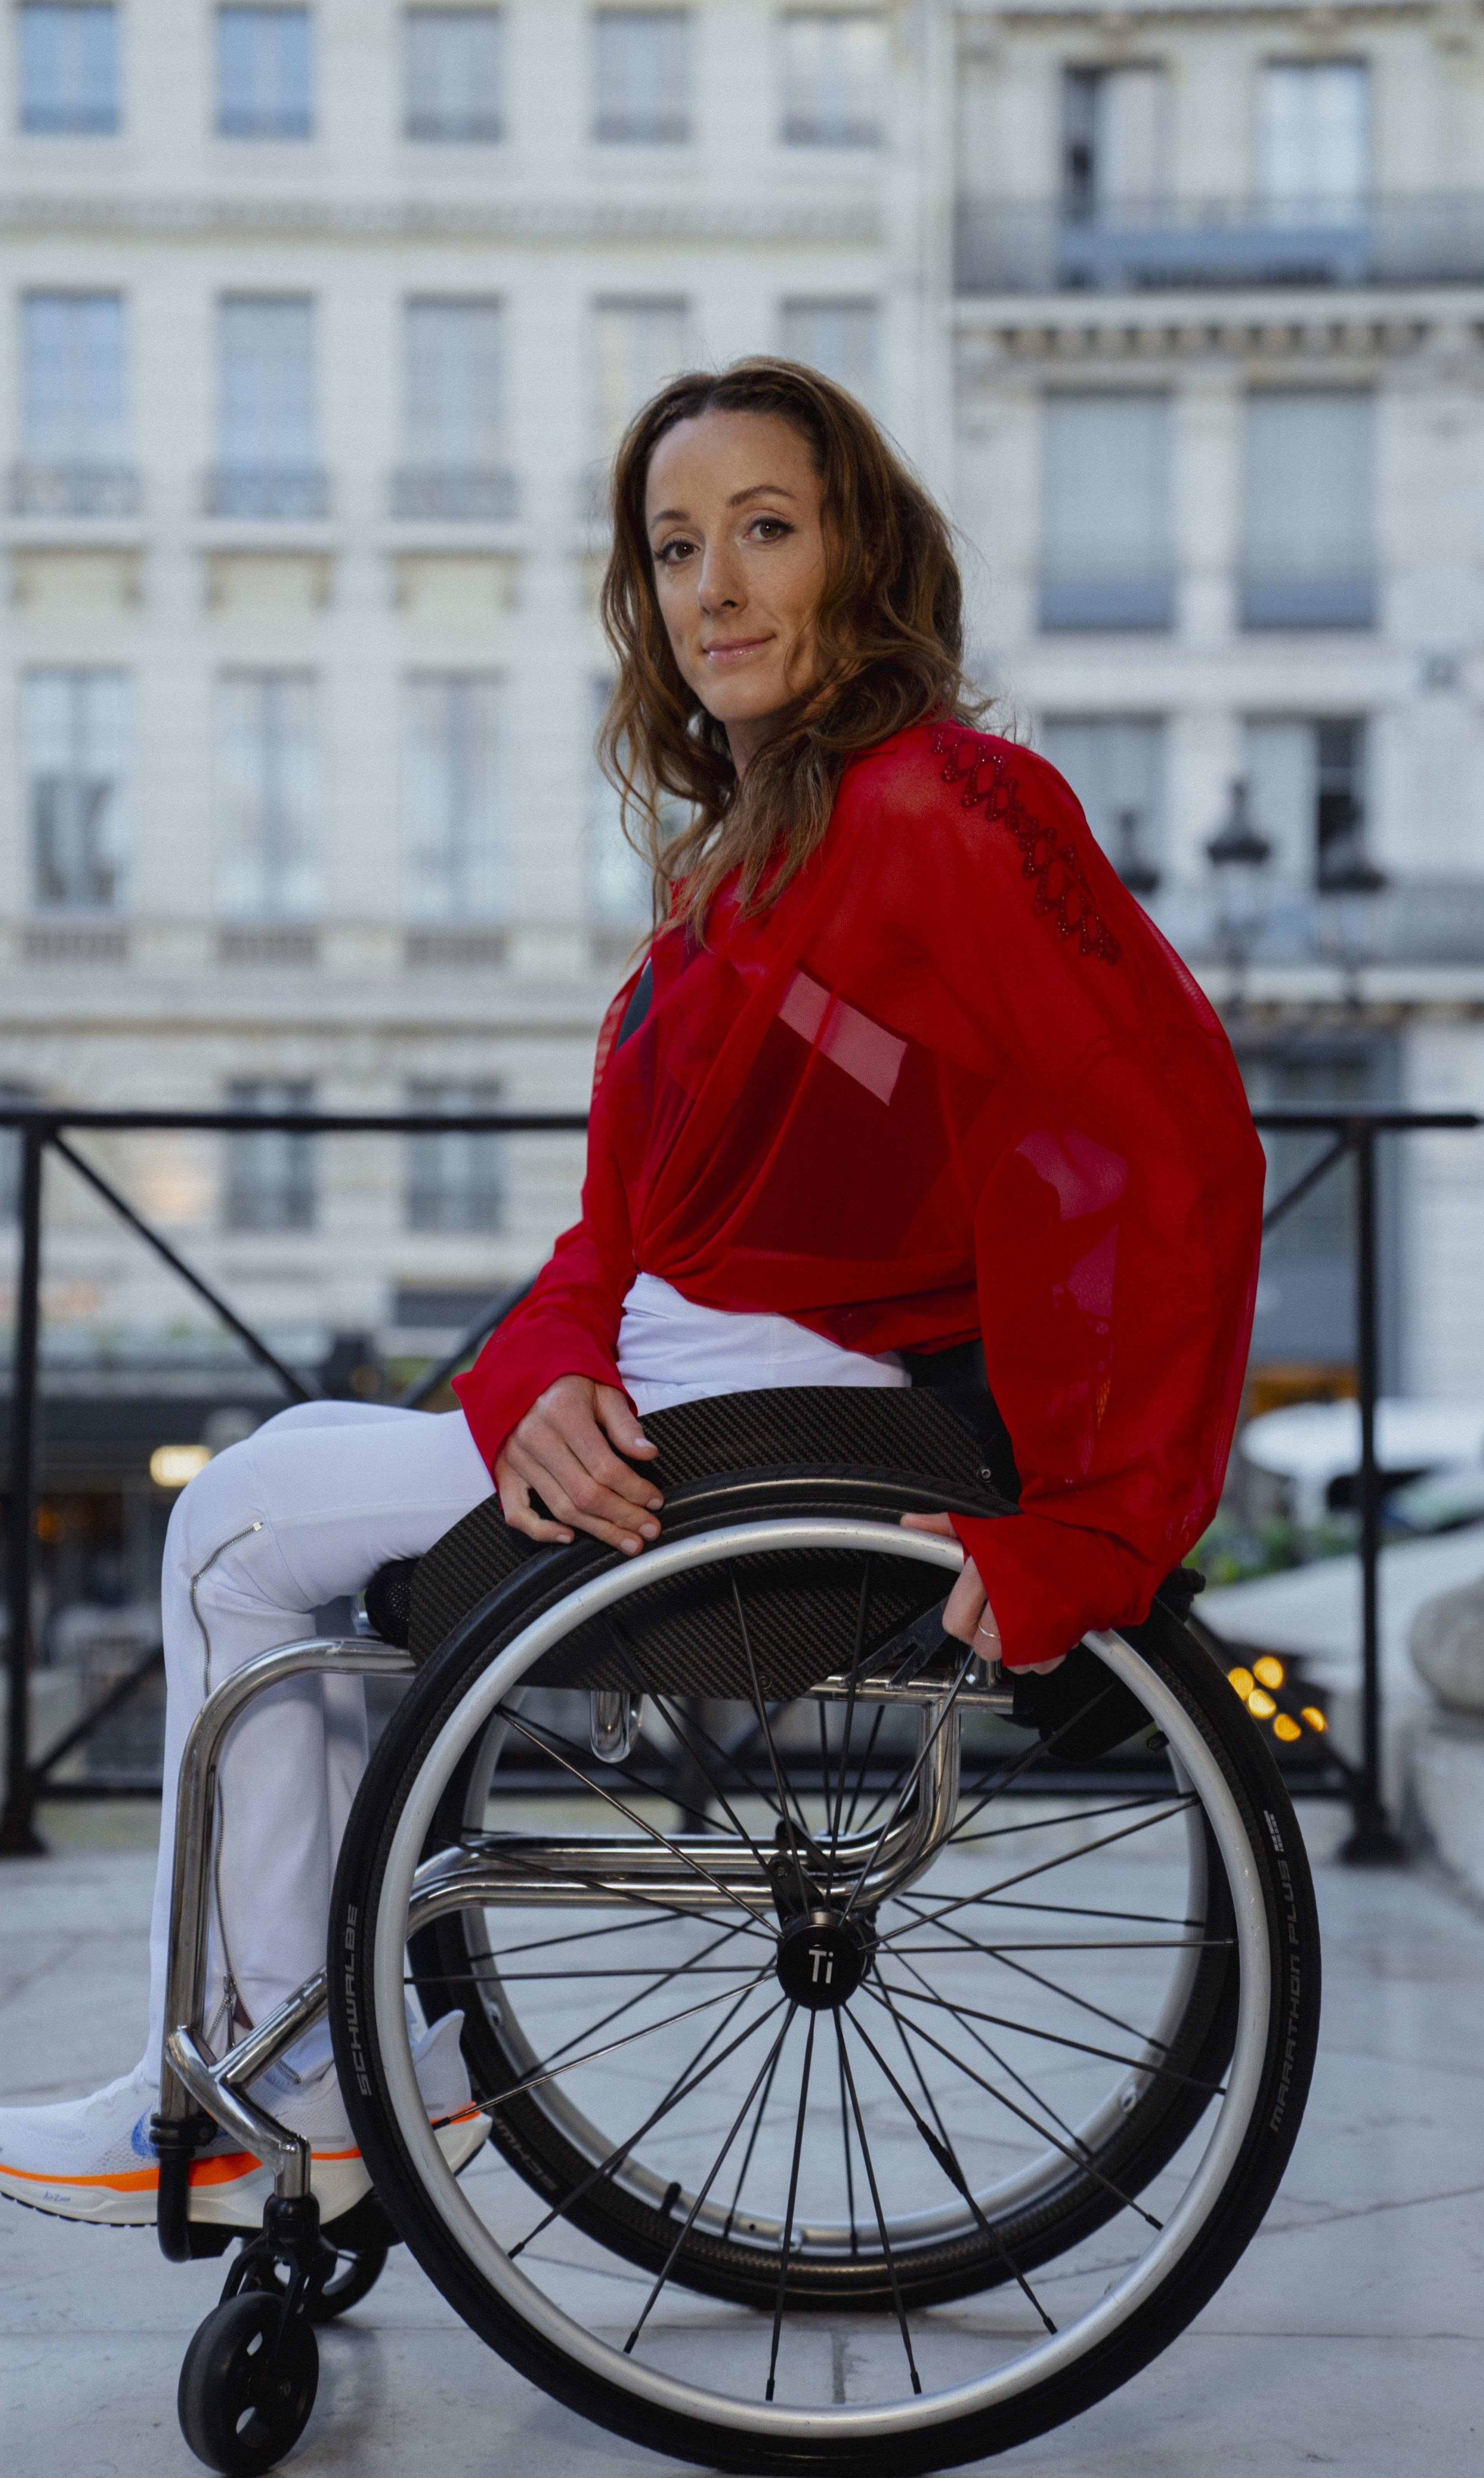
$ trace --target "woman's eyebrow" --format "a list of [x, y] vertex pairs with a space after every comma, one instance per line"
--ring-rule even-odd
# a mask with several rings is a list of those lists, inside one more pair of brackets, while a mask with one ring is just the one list
[[796, 495], [785, 486], [774, 482], [762, 482], [733, 494], [725, 504], [734, 509], [751, 498], [762, 495], [773, 495], [792, 498]]
[[[729, 508], [736, 508], [758, 496], [768, 495], [792, 498], [797, 496], [784, 485], [771, 482], [763, 482], [749, 487], [730, 496], [726, 503]], [[673, 521], [686, 522], [692, 521], [688, 511], [680, 508], [667, 508], [655, 512], [646, 519], [650, 527]]]

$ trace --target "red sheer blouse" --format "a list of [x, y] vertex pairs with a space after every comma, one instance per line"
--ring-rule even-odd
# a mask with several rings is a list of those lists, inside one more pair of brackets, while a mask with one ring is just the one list
[[561, 1238], [534, 1288], [455, 1388], [488, 1462], [544, 1386], [568, 1372], [618, 1386], [616, 1349], [623, 1297], [641, 1268], [717, 1309], [776, 1311], [858, 1352], [933, 1349], [982, 1336], [990, 1386], [1011, 1433], [1023, 1487], [1019, 1515], [956, 1525], [983, 1578], [1012, 1666], [1055, 1656], [1090, 1627], [1134, 1622], [1210, 1520], [1223, 1480], [1248, 1342], [1259, 1247], [1264, 1161], [1230, 1049], [1206, 999], [1105, 861], [1064, 780], [1026, 749], [956, 726], [924, 724], [895, 736], [848, 766], [824, 845], [769, 911], [741, 919], [730, 888], [715, 900], [704, 945], [677, 931], [652, 947], [653, 996], [640, 1026], [615, 1045], [634, 980], [613, 1001], [599, 1043], [582, 1220]]

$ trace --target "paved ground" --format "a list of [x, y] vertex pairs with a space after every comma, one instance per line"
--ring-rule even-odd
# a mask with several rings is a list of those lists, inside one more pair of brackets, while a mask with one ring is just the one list
[[[1289, 2178], [1264, 2231], [1224, 2290], [1175, 2348], [1126, 2390], [1074, 2423], [993, 2465], [1044, 2478], [1278, 2478], [1326, 2465], [1357, 2478], [1471, 2478], [1484, 2461], [1484, 1921], [1428, 1873], [1356, 1877], [1327, 1859], [1339, 1824], [1331, 1809], [1305, 1817], [1319, 1867], [1329, 1978], [1319, 2082]], [[175, 2427], [174, 2390], [182, 2349], [220, 2284], [217, 2266], [167, 2267], [148, 2235], [70, 2229], [0, 2205], [0, 2455], [10, 2478], [183, 2478], [197, 2469]], [[370, 2300], [323, 2339], [319, 2406], [290, 2467], [298, 2478], [615, 2478], [666, 2466], [599, 2434], [523, 2384], [467, 2334], [405, 2256], [397, 2254]], [[0, 1870], [0, 2098], [58, 2096], [88, 2089], [132, 2062], [140, 2045], [150, 1814], [65, 1811], [53, 1828], [66, 1845], [46, 1860]]]

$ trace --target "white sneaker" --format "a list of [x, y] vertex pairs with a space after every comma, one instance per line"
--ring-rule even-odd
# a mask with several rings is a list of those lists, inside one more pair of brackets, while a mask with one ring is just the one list
[[[149, 2136], [149, 2119], [159, 2106], [159, 2086], [138, 2067], [86, 2101], [0, 2110], [0, 2195], [47, 2213], [106, 2226], [153, 2226], [157, 2217], [160, 2163]], [[351, 2133], [332, 2063], [310, 2081], [299, 2082], [281, 2064], [252, 2086], [253, 2098], [311, 2143], [311, 2181], [324, 2222], [340, 2217], [370, 2189], [370, 2180]], [[418, 2083], [443, 2155], [457, 2173], [487, 2138], [488, 2119], [473, 2106], [459, 2042], [462, 2014], [447, 2014], [412, 2044]], [[190, 2219], [236, 2227], [257, 2227], [272, 2185], [271, 2173], [233, 2137], [220, 2133], [194, 2158], [189, 2171]]]

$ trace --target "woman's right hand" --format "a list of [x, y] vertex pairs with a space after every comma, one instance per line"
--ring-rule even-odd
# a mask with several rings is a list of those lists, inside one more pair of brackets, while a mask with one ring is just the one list
[[[575, 1374], [560, 1378], [541, 1394], [507, 1440], [494, 1465], [494, 1479], [506, 1523], [538, 1541], [569, 1544], [578, 1529], [632, 1556], [659, 1534], [658, 1513], [664, 1500], [654, 1484], [620, 1456], [650, 1458], [659, 1451], [646, 1437], [622, 1392]], [[530, 1504], [534, 1488], [553, 1519], [543, 1519]]]

